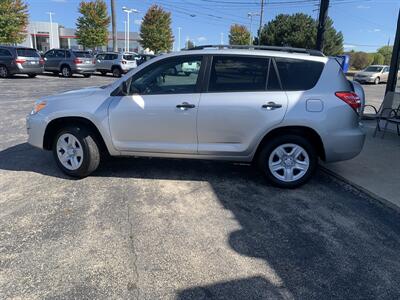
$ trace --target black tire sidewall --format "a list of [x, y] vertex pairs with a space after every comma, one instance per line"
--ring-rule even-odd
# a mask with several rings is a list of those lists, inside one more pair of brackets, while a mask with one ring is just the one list
[[10, 75], [7, 67], [3, 65], [0, 65], [0, 67], [5, 69], [6, 73], [6, 75], [4, 76], [0, 76], [0, 78], [8, 78]]
[[121, 72], [120, 68], [116, 67], [114, 69], [113, 67], [112, 73], [114, 77], [121, 77], [122, 72]]
[[[258, 156], [258, 165], [260, 169], [268, 180], [270, 182], [275, 186], [283, 188], [295, 188], [300, 186], [304, 184], [311, 178], [315, 171], [318, 164], [318, 156], [314, 146], [309, 142], [309, 140], [301, 136], [289, 134], [287, 135], [279, 136], [274, 138], [266, 143], [264, 145]], [[307, 153], [309, 157], [310, 163], [309, 167], [305, 175], [299, 179], [295, 181], [289, 182], [285, 182], [280, 180], [273, 175], [269, 169], [268, 164], [269, 158], [273, 150], [274, 150], [281, 145], [290, 143], [300, 145]]]
[[[84, 128], [76, 126], [77, 127], [68, 127], [59, 131], [56, 136], [53, 142], [53, 147], [52, 147], [54, 159], [55, 159], [58, 166], [64, 173], [70, 176], [75, 177], [81, 178], [85, 177], [95, 170], [99, 163], [100, 158], [100, 154], [99, 149], [93, 138], [88, 131]], [[59, 160], [57, 153], [56, 145], [58, 140], [60, 136], [67, 133], [76, 137], [80, 143], [82, 147], [83, 155], [83, 160], [81, 165], [78, 169], [74, 170], [70, 170], [64, 167]]]

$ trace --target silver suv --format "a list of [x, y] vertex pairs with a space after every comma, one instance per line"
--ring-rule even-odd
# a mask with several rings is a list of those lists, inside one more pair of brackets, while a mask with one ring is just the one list
[[108, 53], [101, 53], [96, 55], [96, 70], [104, 75], [111, 72], [114, 77], [121, 77], [122, 74], [126, 73], [132, 69], [137, 67], [137, 61], [140, 57], [135, 53], [126, 52], [122, 53], [117, 53], [112, 52]]
[[47, 51], [44, 55], [44, 67], [45, 71], [53, 72], [53, 73], [58, 75], [60, 72], [63, 77], [70, 77], [74, 74], [81, 74], [85, 77], [90, 77], [95, 71], [95, 61], [93, 57], [89, 51], [74, 50], [68, 49], [54, 49]]
[[[335, 59], [326, 57], [318, 52], [292, 48], [240, 49], [217, 49], [211, 48], [177, 52], [157, 57], [141, 65], [122, 78], [107, 86], [71, 91], [37, 100], [33, 110], [27, 118], [29, 143], [40, 148], [53, 151], [55, 160], [62, 171], [71, 176], [84, 177], [95, 171], [99, 164], [102, 153], [118, 156], [146, 156], [237, 161], [257, 164], [270, 182], [277, 186], [291, 188], [304, 184], [316, 170], [318, 158], [330, 162], [354, 158], [362, 149], [365, 137], [359, 122], [359, 115], [364, 99], [364, 93], [360, 85], [347, 80]], [[200, 69], [187, 75], [176, 71], [186, 64], [197, 64]]]

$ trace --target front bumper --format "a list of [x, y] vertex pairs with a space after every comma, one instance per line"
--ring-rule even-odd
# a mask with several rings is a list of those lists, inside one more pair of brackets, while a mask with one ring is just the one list
[[32, 115], [31, 114], [26, 117], [26, 125], [28, 136], [28, 143], [35, 147], [42, 149], [43, 149], [44, 134], [47, 126], [47, 122], [44, 119], [40, 114], [40, 112]]
[[375, 80], [375, 78], [363, 77], [357, 77], [353, 79], [355, 80], [353, 81], [356, 81], [362, 83], [373, 83]]

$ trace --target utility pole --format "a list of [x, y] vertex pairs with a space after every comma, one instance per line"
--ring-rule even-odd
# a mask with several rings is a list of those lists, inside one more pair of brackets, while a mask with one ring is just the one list
[[50, 49], [54, 48], [53, 39], [53, 32], [52, 15], [55, 13], [51, 12], [47, 12], [48, 15], [49, 13], [50, 23], [50, 30], [49, 45]]
[[323, 50], [324, 38], [325, 28], [328, 11], [329, 4], [329, 0], [320, 0], [320, 5], [319, 18], [317, 30], [316, 49], [321, 51]]
[[264, 0], [261, 0], [260, 17], [260, 21], [258, 35], [258, 45], [260, 45], [261, 41], [260, 42], [261, 36], [261, 32], [263, 19], [264, 9]]
[[253, 17], [256, 16], [260, 16], [260, 14], [255, 12], [251, 13], [253, 12], [250, 12], [247, 14], [250, 19], [250, 29], [249, 27], [250, 36], [249, 45], [253, 44], [252, 43], [252, 27]]
[[111, 7], [112, 25], [112, 37], [113, 51], [116, 52], [117, 52], [117, 34], [116, 17], [115, 4], [115, 0], [111, 0]]
[[178, 51], [181, 51], [181, 29], [183, 28], [179, 27], [178, 28]]

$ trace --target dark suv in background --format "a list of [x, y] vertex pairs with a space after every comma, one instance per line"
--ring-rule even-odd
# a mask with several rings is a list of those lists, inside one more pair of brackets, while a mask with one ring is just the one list
[[43, 73], [43, 65], [44, 61], [40, 56], [37, 50], [32, 48], [11, 46], [0, 46], [0, 78], [6, 78], [14, 74], [26, 74], [30, 77], [34, 77], [38, 74]]
[[44, 70], [52, 72], [58, 75], [60, 72], [63, 77], [70, 77], [74, 74], [81, 74], [85, 77], [89, 77], [96, 71], [95, 59], [89, 51], [83, 51], [67, 49], [51, 49], [44, 54]]

